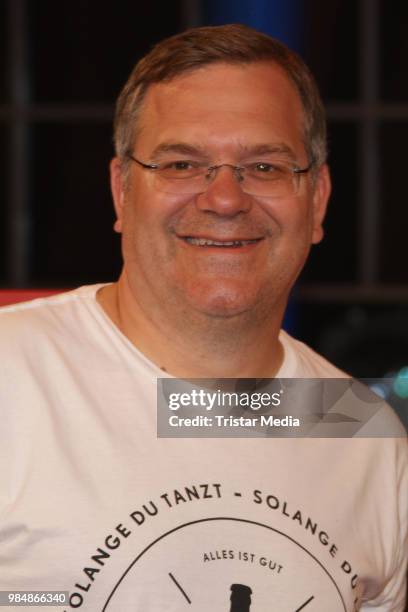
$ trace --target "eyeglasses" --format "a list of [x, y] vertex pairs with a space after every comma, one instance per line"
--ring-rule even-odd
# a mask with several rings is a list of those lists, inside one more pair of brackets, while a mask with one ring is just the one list
[[248, 163], [237, 166], [228, 163], [209, 166], [205, 163], [189, 160], [172, 160], [156, 164], [146, 164], [130, 154], [126, 154], [128, 158], [135, 162], [142, 168], [155, 174], [156, 182], [156, 189], [173, 194], [199, 194], [205, 192], [219, 169], [225, 167], [231, 168], [236, 179], [240, 184], [243, 191], [247, 194], [277, 198], [287, 198], [297, 194], [299, 187], [300, 177], [309, 172], [314, 164], [313, 160], [306, 168], [300, 168], [286, 161], [275, 161], [271, 162], [261, 161]]

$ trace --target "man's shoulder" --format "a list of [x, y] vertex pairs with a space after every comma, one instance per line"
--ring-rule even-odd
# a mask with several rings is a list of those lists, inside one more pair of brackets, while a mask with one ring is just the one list
[[3, 346], [12, 344], [31, 343], [39, 336], [43, 337], [47, 334], [63, 329], [75, 322], [88, 305], [90, 308], [95, 301], [96, 290], [102, 285], [90, 285], [48, 297], [39, 298], [26, 302], [0, 307], [0, 345]]
[[[367, 381], [360, 381], [337, 367], [307, 345], [295, 339], [282, 330], [280, 340], [284, 348], [285, 359], [279, 376], [300, 379], [328, 379], [324, 382], [326, 399], [331, 405], [331, 409], [341, 413], [337, 416], [345, 418], [344, 423], [351, 417], [357, 419], [354, 436], [361, 437], [384, 438], [404, 438], [405, 442], [401, 440], [402, 445], [406, 444], [406, 431], [401, 418], [387, 402], [370, 388]], [[333, 431], [340, 430], [337, 422]], [[337, 437], [343, 437], [344, 432]], [[338, 379], [347, 379], [342, 381]]]

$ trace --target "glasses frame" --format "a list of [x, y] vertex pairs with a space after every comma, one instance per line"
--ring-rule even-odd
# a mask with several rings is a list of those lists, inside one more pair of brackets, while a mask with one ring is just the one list
[[[229, 167], [233, 170], [240, 183], [246, 178], [242, 175], [242, 171], [246, 170], [245, 166], [237, 166], [232, 164], [224, 163], [225, 164], [213, 165], [207, 167], [207, 173], [206, 178], [210, 178], [215, 171], [224, 166]], [[126, 153], [126, 157], [135, 162], [142, 168], [151, 171], [159, 170], [166, 164], [150, 164], [143, 162], [130, 153]], [[292, 172], [294, 176], [300, 176], [308, 173], [316, 163], [313, 159], [305, 168], [301, 168], [294, 166], [287, 169]]]

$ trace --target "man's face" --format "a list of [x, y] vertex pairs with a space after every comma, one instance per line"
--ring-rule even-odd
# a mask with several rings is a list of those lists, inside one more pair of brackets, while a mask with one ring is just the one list
[[[112, 163], [112, 185], [118, 221], [115, 228], [123, 233], [123, 251], [125, 270], [134, 295], [140, 300], [204, 314], [208, 316], [228, 317], [245, 313], [267, 313], [272, 307], [282, 312], [290, 289], [303, 266], [312, 243], [319, 242], [322, 236], [321, 225], [330, 188], [327, 168], [323, 167], [314, 185], [309, 174], [301, 176], [298, 193], [285, 199], [245, 194], [230, 167], [220, 168], [203, 194], [169, 194], [158, 185], [154, 173], [131, 162], [128, 183], [125, 187], [118, 160]], [[278, 157], [302, 168], [309, 164], [303, 141], [303, 114], [300, 99], [294, 87], [280, 68], [272, 63], [254, 63], [242, 66], [216, 64], [150, 87], [143, 103], [133, 155], [144, 162], [157, 163], [178, 160], [208, 161], [208, 165], [227, 164], [237, 165], [259, 161], [270, 162]], [[240, 246], [199, 245], [198, 238], [220, 242], [253, 241]]]

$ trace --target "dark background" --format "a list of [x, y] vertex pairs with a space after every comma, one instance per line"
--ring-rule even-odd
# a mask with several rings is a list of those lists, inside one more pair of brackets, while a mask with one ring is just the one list
[[328, 111], [330, 158], [334, 188], [326, 223], [326, 240], [314, 248], [309, 263], [295, 291], [286, 325], [289, 330], [356, 376], [405, 376], [408, 363], [408, 269], [406, 251], [408, 221], [406, 144], [408, 135], [408, 3], [396, 0], [287, 0], [263, 2], [182, 1], [143, 3], [118, 0], [106, 3], [95, 0], [0, 0], [0, 287], [54, 287], [63, 288], [116, 279], [121, 268], [119, 237], [111, 231], [114, 219], [108, 181], [108, 163], [114, 151], [111, 142], [113, 103], [134, 63], [157, 41], [190, 25], [243, 21], [287, 40], [303, 55], [317, 77]]

